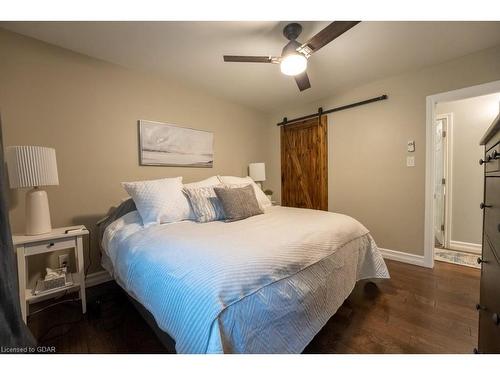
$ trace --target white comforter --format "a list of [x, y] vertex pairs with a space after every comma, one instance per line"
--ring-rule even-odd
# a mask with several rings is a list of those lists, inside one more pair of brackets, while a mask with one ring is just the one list
[[389, 278], [386, 266], [367, 229], [351, 217], [323, 211], [278, 207], [271, 207], [263, 214], [232, 223], [214, 222], [201, 224], [189, 221], [144, 228], [136, 211], [129, 213], [110, 225], [104, 234], [103, 247], [111, 263], [107, 267], [122, 286], [153, 314], [159, 327], [175, 340], [177, 353], [225, 353], [229, 352], [260, 353], [288, 353], [301, 352], [352, 291], [356, 281], [363, 278]]

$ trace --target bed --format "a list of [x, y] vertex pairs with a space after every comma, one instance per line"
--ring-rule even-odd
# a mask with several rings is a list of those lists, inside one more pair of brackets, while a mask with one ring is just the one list
[[266, 209], [265, 213], [235, 222], [221, 222], [198, 223], [189, 220], [143, 228], [138, 211], [118, 213], [102, 230], [103, 265], [127, 293], [150, 313], [158, 327], [175, 341], [176, 353], [300, 353], [333, 315], [349, 295], [359, 279], [389, 278], [388, 271], [376, 244], [366, 228], [353, 218], [345, 215], [314, 210], [274, 206]]

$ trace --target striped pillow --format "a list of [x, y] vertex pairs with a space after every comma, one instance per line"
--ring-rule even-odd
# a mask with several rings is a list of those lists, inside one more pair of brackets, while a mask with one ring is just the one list
[[216, 195], [213, 187], [201, 187], [199, 188], [184, 188], [184, 192], [188, 198], [191, 204], [197, 222], [207, 222], [221, 220], [225, 219], [224, 211], [220, 202]]

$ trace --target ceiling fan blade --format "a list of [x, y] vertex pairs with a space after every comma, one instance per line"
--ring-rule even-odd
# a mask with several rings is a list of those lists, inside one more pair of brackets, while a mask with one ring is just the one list
[[225, 62], [242, 62], [263, 63], [271, 63], [276, 59], [270, 56], [240, 56], [228, 55], [224, 55], [223, 58]]
[[308, 76], [306, 72], [304, 72], [294, 76], [294, 77], [300, 91], [303, 91], [310, 88], [311, 86]]
[[298, 51], [302, 52], [309, 55], [317, 51], [356, 25], [362, 21], [334, 21], [307, 41], [306, 43], [302, 44], [302, 46], [298, 48]]

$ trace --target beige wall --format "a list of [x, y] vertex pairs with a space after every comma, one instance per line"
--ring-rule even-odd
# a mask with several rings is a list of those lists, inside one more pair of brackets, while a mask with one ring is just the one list
[[481, 245], [482, 239], [482, 212], [478, 207], [483, 198], [483, 180], [484, 168], [477, 163], [484, 154], [484, 147], [479, 145], [479, 141], [498, 114], [500, 102], [500, 94], [494, 94], [480, 97], [436, 104], [436, 114], [452, 114], [452, 131], [448, 140], [452, 146], [450, 156], [452, 161], [451, 186], [452, 193], [451, 240]]
[[[25, 144], [47, 145], [56, 148], [61, 186], [48, 188], [54, 227], [82, 223], [90, 226], [125, 194], [120, 186], [119, 181], [182, 175], [188, 182], [221, 173], [243, 175], [250, 161], [266, 161], [268, 179], [263, 186], [275, 190], [275, 198], [279, 198], [280, 183], [279, 128], [274, 125], [283, 116], [291, 117], [315, 111], [318, 106], [328, 108], [387, 93], [389, 100], [329, 115], [329, 210], [353, 215], [370, 229], [380, 247], [423, 255], [425, 154], [425, 96], [500, 79], [500, 46], [422, 70], [381, 80], [338, 93], [321, 101], [297, 108], [278, 108], [273, 115], [266, 115], [220, 99], [170, 80], [132, 71], [21, 36], [0, 29], [0, 104], [6, 145]], [[150, 167], [139, 167], [137, 160], [137, 120], [141, 118], [172, 123], [215, 132], [215, 165], [213, 169]], [[23, 231], [24, 192], [11, 191], [11, 218], [14, 231]], [[416, 168], [406, 168], [406, 141], [416, 139]], [[98, 250], [94, 243], [92, 250], [92, 271], [98, 269]]]
[[[313, 112], [320, 106], [326, 109], [385, 94], [389, 96], [388, 100], [336, 113], [329, 115], [329, 210], [344, 213], [359, 219], [371, 231], [379, 247], [421, 255], [424, 253], [425, 146], [426, 108], [426, 96], [500, 79], [500, 46], [444, 63], [417, 71], [381, 80], [335, 94], [331, 97], [299, 108], [280, 108], [271, 117], [271, 125], [268, 131], [268, 155], [269, 161], [267, 186], [279, 192], [280, 188], [280, 177], [279, 130], [275, 125], [284, 115], [289, 118]], [[416, 167], [406, 168], [407, 140], [416, 140]]]
[[[126, 195], [120, 185], [121, 181], [149, 179], [170, 176], [183, 176], [186, 182], [202, 179], [217, 174], [246, 175], [248, 162], [263, 161], [263, 129], [269, 126], [268, 118], [258, 112], [219, 99], [169, 80], [134, 72], [121, 67], [81, 55], [0, 29], [0, 105], [5, 145], [41, 145], [55, 147], [57, 154], [60, 186], [48, 188], [53, 226], [84, 224], [91, 227], [114, 204]], [[214, 168], [139, 167], [138, 162], [137, 119], [156, 120], [215, 132], [215, 153]], [[11, 222], [14, 232], [23, 232], [24, 191], [11, 191]], [[92, 271], [98, 269], [99, 257], [95, 243], [92, 249]]]

